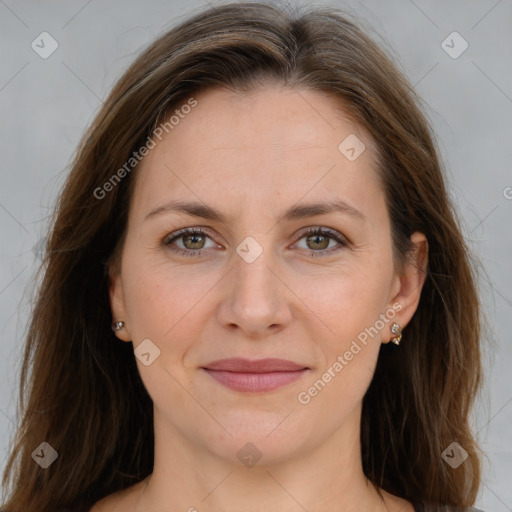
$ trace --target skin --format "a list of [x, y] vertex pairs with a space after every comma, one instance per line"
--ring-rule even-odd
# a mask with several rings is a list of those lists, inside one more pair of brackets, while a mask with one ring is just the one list
[[[339, 113], [333, 98], [322, 93], [267, 85], [244, 95], [214, 88], [197, 95], [198, 104], [146, 157], [137, 175], [120, 267], [111, 271], [110, 301], [114, 320], [126, 323], [116, 336], [136, 347], [148, 337], [161, 353], [148, 367], [136, 359], [140, 375], [154, 403], [155, 463], [152, 475], [139, 484], [101, 500], [93, 512], [128, 511], [288, 511], [414, 511], [411, 503], [382, 491], [381, 498], [362, 472], [359, 438], [362, 399], [372, 379], [381, 343], [389, 343], [393, 320], [405, 327], [417, 308], [426, 270], [428, 247], [424, 234], [414, 233], [414, 262], [402, 269], [393, 259], [390, 223], [383, 192], [374, 169], [375, 146], [367, 133]], [[230, 357], [257, 359], [272, 357], [292, 360], [310, 368], [299, 380], [271, 392], [243, 393], [225, 388], [200, 368], [210, 361]], [[402, 309], [372, 338], [306, 406], [296, 398], [325, 373], [363, 331], [396, 305]], [[289, 221], [277, 219], [291, 206], [341, 199], [364, 215], [364, 219], [342, 211]], [[145, 218], [147, 213], [170, 200], [201, 201], [223, 212], [225, 223], [169, 211]], [[338, 149], [339, 143], [352, 133], [365, 143], [367, 149], [352, 163]], [[250, 264], [235, 251], [247, 236], [253, 237], [264, 251]], [[332, 228], [344, 238], [346, 245], [301, 234], [306, 227]], [[241, 463], [236, 453], [249, 442], [256, 446], [262, 458], [251, 468]], [[206, 236], [176, 239], [171, 245], [165, 245], [166, 237], [185, 227], [205, 228]], [[190, 257], [174, 253], [172, 248], [193, 252], [203, 248], [203, 254]]]

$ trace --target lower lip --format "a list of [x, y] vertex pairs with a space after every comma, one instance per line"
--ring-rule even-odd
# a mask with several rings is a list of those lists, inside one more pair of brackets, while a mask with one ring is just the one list
[[205, 371], [221, 384], [235, 391], [250, 392], [266, 392], [274, 390], [289, 384], [297, 380], [304, 375], [307, 369], [293, 371], [289, 371], [262, 373], [246, 373], [216, 370], [205, 369]]

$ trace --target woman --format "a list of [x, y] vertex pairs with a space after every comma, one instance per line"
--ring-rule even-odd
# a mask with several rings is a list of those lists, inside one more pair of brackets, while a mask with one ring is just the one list
[[22, 376], [23, 418], [3, 479], [11, 488], [3, 507], [10, 512], [70, 510], [114, 511], [321, 510], [396, 511], [465, 510], [473, 504], [480, 484], [479, 450], [467, 422], [481, 380], [479, 304], [468, 253], [448, 197], [433, 139], [414, 92], [391, 62], [357, 26], [332, 8], [293, 12], [268, 4], [235, 3], [203, 11], [165, 34], [141, 54], [116, 85], [83, 140], [58, 203], [45, 258], [44, 273], [28, 335]]

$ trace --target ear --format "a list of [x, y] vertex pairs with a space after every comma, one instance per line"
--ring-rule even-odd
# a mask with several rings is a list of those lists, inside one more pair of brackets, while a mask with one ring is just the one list
[[118, 331], [114, 331], [116, 336], [123, 341], [130, 342], [132, 339], [129, 329], [129, 321], [127, 320], [126, 307], [121, 275], [119, 272], [109, 270], [109, 290], [110, 304], [113, 322], [124, 321], [126, 325]]
[[[411, 237], [411, 241], [413, 245], [411, 253], [400, 274], [396, 275], [393, 285], [389, 307], [395, 306], [393, 309], [397, 310], [396, 305], [398, 304], [401, 306], [394, 320], [403, 328], [408, 324], [416, 311], [419, 303], [422, 289], [426, 278], [428, 263], [428, 242], [426, 237], [423, 233], [415, 232]], [[390, 331], [390, 338], [396, 336]]]

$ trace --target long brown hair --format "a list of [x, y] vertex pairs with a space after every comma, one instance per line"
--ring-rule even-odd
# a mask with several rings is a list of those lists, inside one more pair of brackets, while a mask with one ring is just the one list
[[[428, 270], [418, 309], [405, 330], [402, 346], [382, 345], [374, 378], [363, 400], [361, 435], [363, 471], [373, 484], [408, 500], [463, 506], [473, 505], [480, 483], [480, 454], [467, 421], [481, 380], [479, 303], [469, 254], [447, 192], [433, 137], [415, 93], [390, 59], [344, 14], [332, 8], [285, 8], [263, 3], [233, 3], [200, 12], [161, 36], [136, 59], [114, 88], [82, 140], [55, 211], [27, 339], [21, 375], [19, 427], [3, 477], [4, 486], [10, 490], [3, 507], [10, 512], [54, 512], [58, 507], [82, 504], [89, 506], [101, 498], [142, 480], [153, 471], [153, 404], [139, 377], [131, 344], [119, 342], [112, 332], [108, 290], [108, 267], [122, 246], [136, 165], [107, 188], [103, 187], [145, 142], [166, 113], [207, 88], [221, 86], [236, 91], [257, 88], [263, 78], [285, 86], [306, 88], [331, 94], [354, 120], [371, 134], [379, 151], [378, 171], [387, 199], [396, 259], [405, 262], [410, 250], [409, 235], [418, 230], [426, 235], [430, 246]], [[30, 454], [44, 441], [58, 451], [58, 459], [46, 470], [35, 463]], [[468, 459], [455, 470], [440, 455], [454, 441], [468, 453]]]

